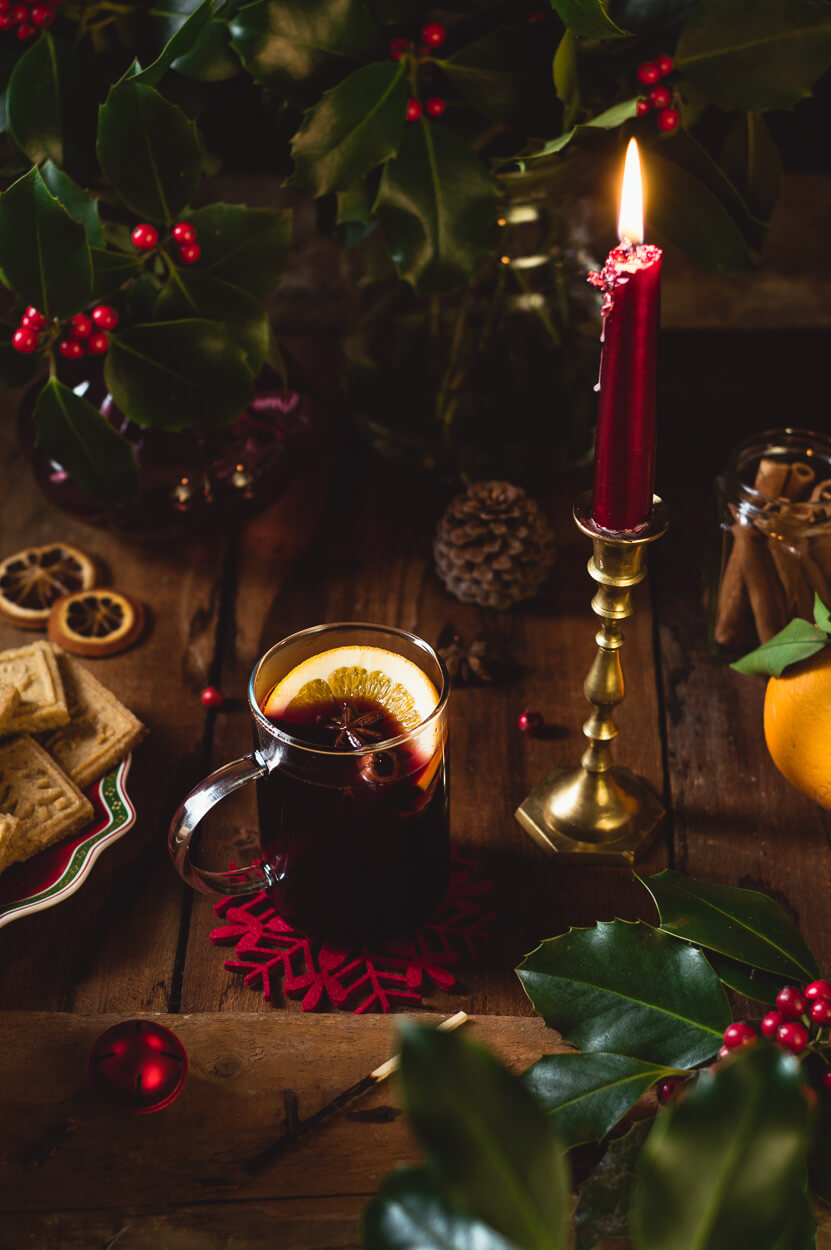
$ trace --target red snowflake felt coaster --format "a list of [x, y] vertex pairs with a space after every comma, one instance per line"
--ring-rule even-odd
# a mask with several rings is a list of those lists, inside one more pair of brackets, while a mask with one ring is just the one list
[[301, 1009], [307, 1012], [326, 1005], [362, 1014], [375, 1009], [386, 1013], [399, 1004], [410, 1007], [422, 1004], [424, 989], [431, 984], [447, 992], [457, 983], [451, 968], [463, 957], [476, 961], [496, 913], [485, 910], [484, 900], [493, 893], [493, 883], [479, 879], [476, 864], [453, 853], [446, 899], [433, 917], [412, 935], [380, 946], [377, 950], [349, 950], [315, 943], [276, 914], [266, 893], [260, 892], [243, 903], [230, 896], [221, 900], [214, 909], [227, 922], [209, 934], [213, 945], [235, 945], [235, 959], [225, 961], [226, 970], [244, 973], [245, 985], [261, 989], [267, 1001], [281, 981], [284, 993], [302, 996]]

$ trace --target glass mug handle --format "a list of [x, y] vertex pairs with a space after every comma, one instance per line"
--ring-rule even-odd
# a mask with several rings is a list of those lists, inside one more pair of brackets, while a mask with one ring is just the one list
[[276, 878], [269, 865], [262, 863], [224, 872], [215, 872], [198, 868], [190, 859], [190, 845], [199, 824], [213, 807], [228, 795], [251, 781], [266, 776], [269, 770], [267, 765], [256, 752], [220, 767], [198, 784], [184, 799], [173, 818], [169, 829], [168, 844], [173, 863], [185, 882], [198, 891], [218, 895], [243, 895], [252, 894], [275, 885]]

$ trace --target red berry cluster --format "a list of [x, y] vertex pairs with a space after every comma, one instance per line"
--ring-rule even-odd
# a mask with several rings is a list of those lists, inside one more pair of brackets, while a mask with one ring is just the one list
[[[421, 33], [421, 43], [414, 49], [412, 42], [404, 37], [395, 37], [389, 42], [389, 53], [393, 60], [400, 60], [402, 56], [416, 54], [420, 60], [428, 57], [432, 50], [441, 46], [446, 40], [446, 29], [440, 22], [428, 22], [423, 27]], [[407, 122], [417, 121], [424, 113], [433, 118], [441, 117], [446, 110], [446, 101], [440, 96], [431, 96], [425, 100], [424, 105], [417, 97], [409, 97], [405, 114]]]
[[[172, 226], [171, 237], [178, 246], [180, 260], [182, 264], [189, 265], [199, 260], [201, 253], [201, 249], [197, 241], [197, 230], [190, 222], [181, 221]], [[155, 226], [149, 223], [141, 223], [133, 229], [131, 236], [134, 246], [141, 251], [153, 250], [159, 243], [159, 233]]]
[[641, 63], [637, 71], [637, 78], [641, 84], [650, 88], [647, 97], [639, 99], [637, 105], [638, 116], [644, 115], [653, 109], [657, 111], [657, 124], [659, 129], [665, 132], [675, 131], [681, 118], [677, 109], [670, 107], [672, 96], [669, 88], [663, 85], [654, 85], [671, 73], [674, 67], [673, 59], [665, 54], [660, 54], [654, 61]]
[[55, 19], [55, 8], [62, 0], [28, 0], [24, 3], [14, 3], [10, 0], [0, 0], [0, 32], [16, 29], [17, 38], [22, 41], [27, 41], [37, 34], [38, 30], [52, 25]]
[[[761, 1034], [795, 1055], [802, 1054], [811, 1044], [811, 1027], [818, 1029], [813, 1042], [820, 1041], [821, 1029], [831, 1027], [831, 984], [823, 979], [812, 982], [802, 990], [793, 986], [784, 986], [776, 996], [776, 1007], [764, 1016], [760, 1025]], [[724, 1034], [724, 1044], [719, 1053], [720, 1058], [726, 1057], [733, 1049], [753, 1043], [757, 1037], [756, 1029], [746, 1022], [738, 1021], [728, 1026]], [[831, 1067], [823, 1075], [823, 1085], [831, 1092]]]
[[[66, 359], [79, 359], [84, 355], [102, 355], [108, 350], [109, 342], [106, 332], [115, 329], [118, 324], [118, 315], [115, 309], [106, 305], [97, 305], [89, 314], [78, 313], [67, 321], [57, 342], [59, 352]], [[12, 345], [15, 350], [23, 354], [32, 354], [40, 347], [49, 347], [54, 340], [54, 333], [58, 322], [51, 322], [33, 306], [29, 306], [21, 318], [19, 327], [13, 334]], [[53, 331], [50, 338], [43, 333], [49, 330]]]

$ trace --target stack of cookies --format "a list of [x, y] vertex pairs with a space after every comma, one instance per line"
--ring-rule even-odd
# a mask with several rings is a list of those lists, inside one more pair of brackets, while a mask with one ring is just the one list
[[39, 641], [0, 653], [0, 872], [83, 828], [93, 816], [92, 805], [82, 792], [106, 773], [132, 750], [146, 732], [143, 724], [74, 658], [49, 642]]

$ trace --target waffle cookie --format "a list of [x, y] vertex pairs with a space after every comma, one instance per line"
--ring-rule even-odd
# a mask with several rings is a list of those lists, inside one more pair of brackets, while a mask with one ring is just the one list
[[19, 701], [8, 720], [0, 728], [0, 734], [4, 735], [43, 731], [69, 722], [69, 712], [55, 654], [50, 643], [40, 640], [22, 647], [0, 652], [0, 684], [14, 686], [20, 694]]
[[20, 693], [17, 687], [6, 682], [0, 682], [0, 735], [7, 731], [5, 726], [9, 725], [20, 702]]
[[42, 747], [28, 735], [24, 734], [0, 744], [0, 820], [5, 822], [10, 816], [15, 823], [0, 841], [0, 872], [12, 863], [25, 860], [84, 826], [93, 816], [92, 804]]

